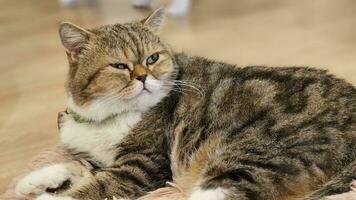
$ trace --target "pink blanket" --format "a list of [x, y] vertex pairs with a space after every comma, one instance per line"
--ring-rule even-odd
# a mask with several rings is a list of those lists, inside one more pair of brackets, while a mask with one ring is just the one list
[[34, 170], [50, 164], [63, 162], [67, 161], [71, 159], [71, 156], [67, 154], [64, 150], [57, 146], [49, 149], [46, 149], [36, 156], [33, 159], [25, 170], [18, 176], [13, 179], [9, 185], [8, 188], [5, 193], [0, 196], [0, 199], [9, 200], [15, 200], [15, 187], [18, 180], [19, 180], [25, 175], [30, 172]]

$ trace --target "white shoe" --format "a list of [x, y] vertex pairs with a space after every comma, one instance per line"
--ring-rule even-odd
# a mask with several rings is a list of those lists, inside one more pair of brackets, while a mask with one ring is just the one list
[[151, 0], [134, 0], [133, 3], [134, 7], [145, 8], [150, 6], [151, 2]]
[[191, 4], [191, 0], [174, 0], [168, 8], [167, 11], [170, 15], [178, 17], [185, 16], [189, 11]]

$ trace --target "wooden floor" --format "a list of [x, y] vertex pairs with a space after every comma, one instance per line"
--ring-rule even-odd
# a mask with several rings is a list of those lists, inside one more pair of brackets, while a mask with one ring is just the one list
[[[189, 17], [178, 19], [169, 18], [161, 35], [178, 51], [183, 51], [241, 65], [309, 65], [328, 70], [356, 85], [356, 0], [245, 0], [193, 0], [193, 5]], [[64, 86], [65, 76], [67, 69], [65, 56], [57, 35], [58, 24], [62, 21], [70, 21], [85, 27], [90, 27], [101, 24], [121, 22], [134, 19], [139, 19], [146, 15], [148, 11], [132, 9], [130, 0], [107, 0], [97, 1], [91, 0], [89, 5], [82, 1], [80, 6], [71, 9], [61, 7], [56, 0], [0, 0], [0, 157], [0, 194], [4, 190], [11, 177], [17, 174], [33, 156], [43, 148], [54, 145], [58, 140], [56, 125], [57, 112], [63, 110], [65, 97]], [[154, 2], [153, 7], [168, 3], [168, 1], [159, 0]]]

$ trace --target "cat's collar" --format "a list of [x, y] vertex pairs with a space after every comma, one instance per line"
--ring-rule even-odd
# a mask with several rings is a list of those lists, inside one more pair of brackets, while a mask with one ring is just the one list
[[75, 122], [80, 123], [94, 124], [95, 123], [103, 123], [111, 120], [115, 118], [118, 115], [112, 115], [100, 121], [97, 121], [86, 118], [82, 116], [73, 110], [69, 108], [66, 109], [66, 114], [70, 115], [73, 119]]

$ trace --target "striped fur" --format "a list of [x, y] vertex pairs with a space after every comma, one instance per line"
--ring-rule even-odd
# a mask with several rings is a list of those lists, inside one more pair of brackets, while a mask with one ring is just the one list
[[[81, 51], [78, 55], [69, 52], [70, 62], [74, 62], [70, 68], [68, 89], [78, 105], [84, 105], [93, 100], [97, 91], [108, 87], [108, 83], [97, 77], [108, 76], [108, 80], [112, 80], [112, 75], [95, 67], [89, 69], [81, 68], [82, 65], [98, 66], [103, 57], [112, 57], [126, 55], [141, 61], [153, 47], [159, 46], [167, 52], [166, 63], [157, 68], [157, 72], [172, 71], [166, 79], [175, 82], [165, 97], [149, 109], [143, 109], [141, 120], [135, 124], [126, 136], [115, 145], [115, 157], [114, 164], [107, 166], [91, 166], [89, 176], [59, 195], [80, 199], [98, 200], [115, 196], [119, 198], [137, 198], [146, 194], [150, 191], [161, 188], [156, 194], [165, 195], [174, 195], [179, 199], [196, 199], [204, 197], [214, 200], [255, 200], [296, 199], [315, 200], [350, 190], [349, 183], [356, 178], [356, 89], [350, 84], [329, 74], [325, 71], [304, 67], [275, 68], [260, 66], [241, 67], [181, 53], [173, 54], [154, 32], [147, 29], [143, 23], [137, 23], [112, 25], [90, 30], [94, 34], [99, 36], [94, 45]], [[167, 180], [172, 182], [178, 187], [162, 188]], [[163, 199], [153, 193], [142, 199]]]

